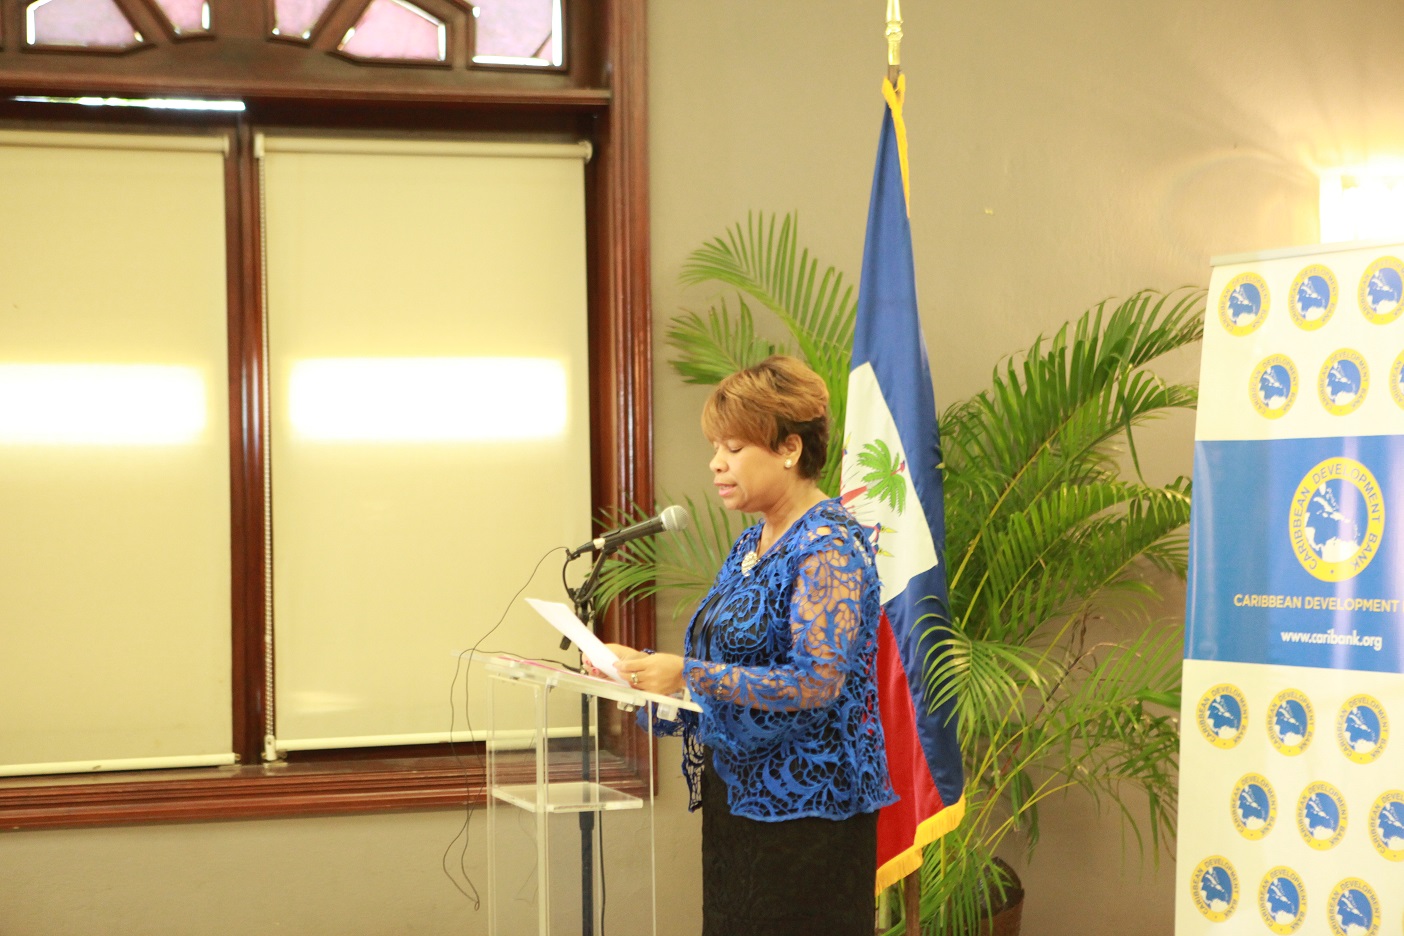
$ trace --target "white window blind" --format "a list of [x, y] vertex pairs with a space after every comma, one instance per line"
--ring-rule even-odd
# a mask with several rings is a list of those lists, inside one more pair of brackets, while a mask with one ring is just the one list
[[0, 134], [0, 482], [0, 775], [231, 763], [230, 507], [223, 137], [7, 132]]
[[[292, 138], [269, 134], [260, 139], [264, 201], [270, 404], [276, 748], [290, 750], [444, 740], [450, 730], [450, 687], [459, 653], [487, 634], [546, 550], [588, 537], [590, 500], [583, 146]], [[482, 648], [563, 658], [555, 634], [519, 602]], [[485, 681], [476, 669], [457, 685], [456, 739], [483, 735], [489, 714]], [[560, 599], [560, 555], [545, 562], [530, 595]]]

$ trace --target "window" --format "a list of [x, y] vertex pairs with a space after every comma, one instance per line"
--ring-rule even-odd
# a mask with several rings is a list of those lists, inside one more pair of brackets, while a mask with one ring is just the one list
[[[381, 381], [415, 399], [394, 368], [408, 368], [420, 385], [420, 400], [437, 388], [473, 386], [473, 380], [510, 380], [479, 346], [486, 340], [468, 333], [440, 348], [355, 313], [371, 329], [359, 347], [326, 339], [348, 333], [331, 321], [316, 325], [316, 303], [301, 303], [315, 313], [303, 325], [323, 329], [320, 349], [279, 357], [295, 340], [278, 312], [298, 307], [298, 276], [280, 267], [279, 227], [295, 215], [288, 213], [289, 197], [309, 195], [313, 185], [287, 185], [282, 174], [313, 157], [339, 164], [369, 155], [341, 152], [303, 153], [335, 139], [388, 141], [395, 160], [437, 160], [443, 156], [407, 155], [406, 147], [429, 146], [425, 138], [491, 137], [517, 144], [588, 142], [594, 156], [584, 164], [574, 156], [577, 257], [574, 290], [588, 311], [588, 329], [575, 337], [587, 355], [535, 384], [562, 379], [574, 392], [555, 395], [580, 405], [582, 392], [588, 399], [588, 426], [567, 431], [573, 459], [586, 450], [592, 470], [574, 475], [574, 496], [596, 512], [652, 500], [648, 452], [649, 347], [640, 66], [624, 67], [637, 54], [643, 8], [635, 0], [597, 7], [585, 5], [569, 34], [558, 31], [570, 12], [552, 6], [552, 42], [539, 41], [530, 53], [563, 62], [560, 67], [499, 81], [469, 65], [467, 13], [454, 1], [411, 4], [444, 24], [447, 65], [399, 64], [401, 57], [370, 63], [353, 61], [336, 46], [354, 24], [348, 10], [370, 11], [370, 4], [111, 1], [146, 46], [95, 55], [86, 45], [59, 43], [37, 56], [26, 42], [0, 45], [0, 115], [13, 132], [71, 135], [77, 104], [15, 104], [14, 98], [75, 98], [74, 72], [88, 73], [93, 90], [127, 97], [161, 96], [167, 88], [220, 88], [224, 99], [238, 98], [247, 107], [223, 114], [134, 115], [134, 109], [104, 110], [99, 136], [148, 153], [168, 151], [200, 168], [203, 204], [215, 206], [181, 220], [205, 231], [204, 241], [176, 228], [153, 227], [171, 243], [146, 240], [140, 212], [131, 207], [130, 230], [115, 280], [96, 276], [102, 263], [118, 263], [99, 251], [65, 269], [82, 268], [65, 287], [99, 289], [126, 276], [133, 284], [126, 292], [151, 312], [172, 312], [182, 327], [193, 318], [189, 310], [218, 310], [203, 317], [204, 345], [157, 355], [181, 330], [168, 321], [105, 326], [135, 350], [131, 356], [82, 356], [96, 326], [50, 319], [52, 343], [0, 368], [0, 408], [6, 392], [32, 395], [45, 379], [84, 388], [89, 411], [100, 400], [111, 408], [169, 410], [158, 428], [143, 431], [170, 434], [163, 440], [50, 441], [39, 447], [33, 437], [23, 444], [52, 460], [96, 444], [148, 466], [161, 461], [186, 462], [196, 449], [216, 455], [184, 485], [206, 491], [178, 503], [158, 484], [159, 472], [133, 470], [129, 473], [149, 486], [144, 494], [108, 473], [94, 486], [93, 497], [128, 498], [126, 508], [135, 519], [68, 540], [137, 568], [159, 539], [139, 535], [141, 524], [176, 512], [198, 533], [156, 523], [177, 545], [163, 546], [162, 572], [146, 583], [113, 573], [140, 596], [129, 604], [140, 608], [176, 600], [159, 583], [175, 581], [192, 595], [183, 607], [160, 607], [170, 620], [195, 620], [187, 605], [207, 616], [203, 630], [223, 635], [210, 651], [155, 645], [146, 670], [123, 666], [116, 686], [74, 685], [66, 697], [61, 687], [39, 702], [46, 716], [74, 703], [80, 717], [139, 682], [169, 690], [158, 708], [180, 721], [194, 709], [219, 712], [221, 744], [175, 744], [212, 765], [92, 776], [38, 775], [0, 781], [0, 821], [15, 826], [441, 806], [482, 794], [475, 762], [444, 755], [432, 717], [389, 724], [336, 724], [326, 716], [345, 700], [318, 697], [298, 680], [328, 661], [317, 649], [337, 643], [323, 636], [296, 650], [274, 626], [274, 648], [287, 667], [268, 665], [266, 608], [273, 607], [275, 623], [294, 619], [278, 602], [299, 599], [291, 592], [291, 581], [311, 582], [313, 593], [335, 594], [333, 585], [296, 575], [279, 563], [297, 561], [298, 546], [269, 549], [263, 538], [266, 518], [313, 531], [301, 548], [307, 553], [334, 544], [335, 529], [297, 514], [333, 487], [297, 479], [319, 461], [325, 467], [360, 446], [362, 465], [391, 451], [437, 451], [434, 461], [463, 440], [400, 439], [392, 444], [317, 436], [335, 430], [335, 408], [317, 415], [317, 387], [351, 386], [359, 393]], [[470, 293], [465, 266], [453, 264], [459, 258], [412, 251], [395, 238], [386, 280], [441, 293], [444, 275]], [[30, 764], [101, 760], [104, 766], [138, 767], [172, 755], [169, 731], [155, 732], [165, 739], [156, 751], [139, 748], [90, 756], [40, 746], [10, 760]], [[260, 36], [267, 67], [254, 82], [248, 69], [221, 53], [221, 42]], [[343, 256], [317, 289], [368, 281], [373, 258]], [[358, 213], [369, 209], [373, 190], [344, 186], [331, 198], [343, 216], [366, 222]], [[172, 673], [199, 656], [208, 664], [198, 680], [213, 702], [174, 687]], [[623, 639], [645, 639], [651, 631], [651, 608], [630, 609], [614, 625]], [[626, 779], [639, 752], [616, 724], [617, 758], [607, 768]], [[60, 409], [40, 421], [49, 430], [83, 431], [80, 405]], [[270, 27], [275, 13], [292, 23], [300, 15], [305, 24], [299, 43], [275, 35]], [[0, 8], [0, 39], [24, 34], [14, 24], [15, 4]], [[285, 702], [302, 694], [302, 713], [269, 708], [270, 685]], [[442, 209], [453, 226], [464, 211], [436, 197], [427, 209]], [[262, 410], [286, 404], [288, 436]], [[556, 426], [562, 415], [544, 401], [531, 412]], [[165, 46], [170, 52], [158, 65], [143, 66], [149, 46]], [[191, 296], [174, 295], [171, 280], [199, 281]], [[41, 367], [84, 363], [93, 371], [79, 380], [73, 372]], [[134, 630], [105, 614], [108, 635], [131, 635]], [[617, 61], [606, 85], [593, 64], [606, 59]], [[0, 435], [25, 431], [0, 411]], [[374, 484], [375, 472], [344, 480], [348, 488]], [[291, 428], [295, 411], [312, 419], [312, 428]], [[223, 546], [198, 554], [190, 544], [201, 539]], [[396, 575], [443, 576], [435, 569], [399, 570]], [[542, 222], [541, 208], [523, 204], [525, 219]], [[0, 534], [0, 550], [26, 550]], [[421, 219], [403, 222], [407, 234], [424, 227]], [[528, 571], [506, 561], [504, 577]], [[363, 576], [364, 568], [342, 566], [342, 575]], [[436, 645], [451, 673], [451, 650]], [[416, 512], [431, 522], [443, 523], [422, 506]], [[303, 486], [307, 503], [285, 492]], [[83, 577], [77, 555], [70, 580]], [[333, 305], [361, 299], [353, 290]], [[431, 313], [425, 328], [444, 330]], [[378, 356], [370, 372], [353, 369]], [[0, 600], [13, 583], [0, 580]], [[299, 249], [316, 252], [316, 237]], [[92, 623], [81, 607], [72, 616]], [[0, 745], [12, 744], [8, 725]]]

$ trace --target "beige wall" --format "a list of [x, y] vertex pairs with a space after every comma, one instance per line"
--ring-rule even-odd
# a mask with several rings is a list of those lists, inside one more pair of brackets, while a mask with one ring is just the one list
[[[1313, 242], [1317, 239], [1314, 168], [1404, 153], [1403, 3], [1398, 0], [1061, 0], [1050, 2], [908, 0], [903, 9], [918, 282], [940, 405], [977, 390], [996, 361], [1105, 296], [1207, 282], [1210, 256]], [[823, 258], [856, 277], [882, 103], [878, 91], [885, 64], [882, 0], [657, 0], [650, 28], [655, 311], [659, 327], [680, 307], [706, 308], [710, 295], [674, 285], [685, 253], [753, 210], [800, 212], [805, 242]], [[486, 913], [472, 911], [439, 871], [440, 858], [461, 824], [461, 814], [431, 812], [379, 816], [0, 834], [0, 931], [10, 936], [37, 934], [385, 934], [486, 934]], [[1100, 820], [1084, 800], [1074, 797], [1048, 806], [1041, 848], [1024, 874], [1030, 891], [1024, 931], [1032, 936], [1171, 933], [1172, 863], [1142, 872], [1112, 820]], [[698, 932], [698, 823], [685, 809], [674, 746], [660, 757], [665, 776], [659, 856], [667, 934]], [[659, 488], [675, 495], [705, 491], [705, 449], [695, 425], [700, 392], [682, 387], [667, 370], [658, 344], [657, 441]], [[1188, 419], [1168, 425], [1148, 449], [1158, 478], [1189, 472], [1192, 425]], [[487, 876], [479, 814], [467, 866], [481, 888]], [[1197, 363], [1190, 354], [1168, 376], [1192, 377]], [[664, 621], [662, 642], [678, 643], [679, 628]]]

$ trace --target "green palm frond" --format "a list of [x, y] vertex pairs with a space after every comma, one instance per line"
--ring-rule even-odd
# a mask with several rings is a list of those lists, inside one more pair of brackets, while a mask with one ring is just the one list
[[962, 735], [968, 739], [994, 736], [1008, 713], [1018, 708], [1030, 686], [1038, 689], [1050, 680], [1037, 648], [978, 638], [954, 626], [942, 649], [947, 655], [948, 667], [944, 683], [928, 687], [928, 703], [935, 709], [953, 700]]
[[738, 301], [739, 310], [735, 319], [731, 315], [725, 300], [721, 299], [719, 305], [709, 309], [705, 319], [693, 311], [674, 318], [664, 340], [676, 351], [671, 364], [686, 383], [714, 385], [731, 373], [755, 365], [773, 354], [789, 354], [791, 350], [783, 345], [765, 340], [756, 335], [752, 313], [744, 298]]
[[[1184, 540], [1176, 534], [1189, 520], [1189, 494], [1187, 481], [1162, 489], [1105, 480], [1078, 486], [1064, 486], [1018, 514], [1005, 518], [997, 536], [988, 538], [969, 563], [967, 576], [951, 592], [952, 608], [968, 608], [966, 626], [977, 626], [998, 639], [1023, 642], [1051, 618], [1084, 612], [1088, 600], [1104, 600], [1109, 591], [1123, 591], [1142, 582], [1134, 573], [1136, 561], [1146, 557], [1162, 569], [1183, 576], [1185, 567]], [[981, 603], [984, 594], [995, 596], [987, 603]]]
[[1141, 850], [1157, 857], [1162, 843], [1173, 838], [1179, 734], [1174, 721], [1179, 708], [1181, 649], [1179, 635], [1171, 631], [1145, 631], [1123, 643], [1090, 647], [1068, 664], [1076, 676], [1065, 681], [1066, 696], [1055, 700], [1041, 714], [1049, 733], [1059, 737], [1059, 757], [1051, 759], [1046, 767], [1089, 792], [1097, 801], [1107, 800], [1123, 811], [1127, 806], [1125, 790], [1137, 789], [1151, 802], [1146, 836], [1138, 823], [1128, 823]]
[[1195, 405], [1193, 387], [1168, 386], [1143, 368], [1155, 355], [1199, 340], [1203, 325], [1198, 317], [1184, 321], [1191, 311], [1202, 308], [1202, 293], [1189, 293], [1175, 300], [1143, 293], [1124, 302], [1108, 317], [1106, 337], [1096, 337], [1104, 306], [1093, 307], [1078, 320], [1071, 346], [1066, 326], [1046, 346], [1043, 339], [993, 373], [990, 389], [948, 409], [942, 418], [948, 465], [957, 470], [969, 463], [994, 466], [1012, 480], [1020, 478], [1033, 463], [1050, 456], [1080, 459], [1101, 451], [1100, 447], [1162, 410]]
[[856, 301], [853, 287], [844, 283], [843, 275], [831, 266], [822, 269], [818, 260], [810, 257], [808, 250], [798, 248], [798, 216], [790, 213], [783, 218], [752, 213], [744, 226], [739, 223], [722, 237], [715, 238], [693, 252], [685, 262], [679, 280], [688, 286], [710, 281], [723, 282], [758, 300], [782, 322], [795, 338], [806, 360], [823, 375], [836, 366], [846, 376], [850, 356]]

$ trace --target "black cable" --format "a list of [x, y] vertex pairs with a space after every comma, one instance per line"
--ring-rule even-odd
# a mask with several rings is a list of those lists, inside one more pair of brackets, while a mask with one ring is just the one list
[[[465, 671], [465, 657], [469, 668], [475, 654], [480, 652], [493, 653], [502, 651], [479, 651], [480, 645], [500, 627], [515, 602], [530, 585], [546, 558], [565, 547], [554, 547], [541, 557], [524, 583], [512, 597], [496, 623], [469, 648], [459, 653], [449, 693], [450, 701], [449, 750], [465, 774], [467, 800], [463, 824], [448, 844], [441, 860], [441, 868], [458, 891], [471, 902], [475, 911], [481, 908], [481, 897], [467, 870], [466, 859], [469, 846], [469, 827], [474, 808], [472, 800], [471, 777], [469, 766], [458, 750], [454, 738], [456, 715], [455, 695], [460, 672]], [[454, 876], [449, 865], [449, 858], [459, 838], [463, 838], [463, 846], [458, 859], [458, 869], [468, 889], [464, 888]], [[469, 712], [468, 680], [465, 673], [464, 684], [464, 706], [466, 730], [471, 734], [472, 728]], [[576, 668], [556, 660], [536, 658], [538, 662], [550, 662], [572, 670]], [[485, 757], [479, 750], [479, 764], [486, 779]]]

